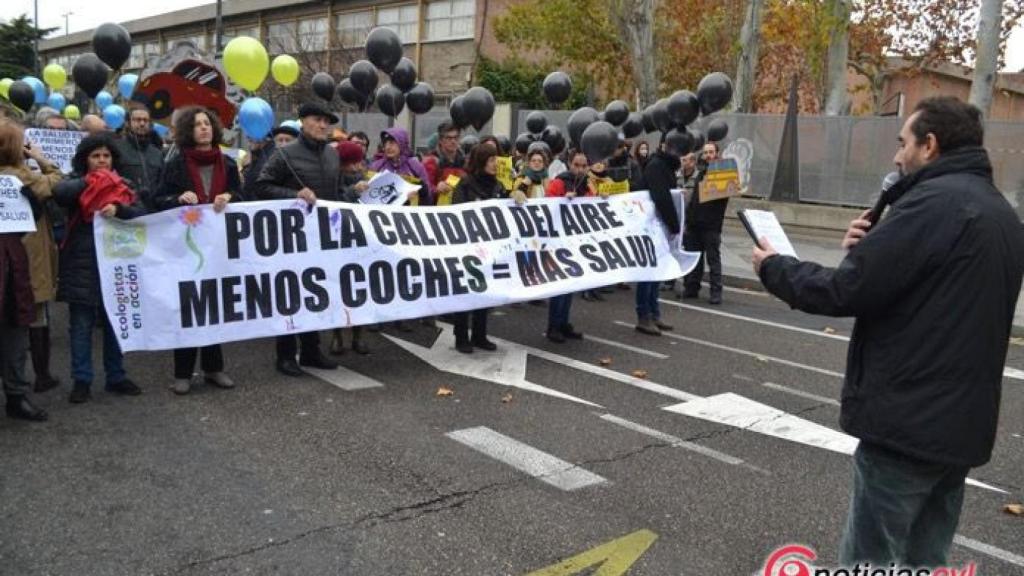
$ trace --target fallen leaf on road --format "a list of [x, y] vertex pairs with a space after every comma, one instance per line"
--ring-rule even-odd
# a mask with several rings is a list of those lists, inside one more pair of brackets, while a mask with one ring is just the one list
[[836, 332], [837, 331], [833, 328], [829, 327], [825, 327], [823, 330], [824, 333], [829, 334], [835, 334]]
[[454, 392], [452, 389], [442, 386], [437, 389], [436, 396], [441, 397], [453, 396]]
[[649, 373], [645, 370], [640, 369], [632, 371], [632, 376], [636, 378], [646, 378], [648, 374]]
[[1004, 507], [1003, 511], [1009, 514], [1019, 516], [1024, 516], [1024, 505], [1018, 504], [1009, 504]]
[[599, 359], [598, 362], [600, 366], [608, 366], [612, 364], [612, 359], [608, 357], [604, 357]]
[[502, 398], [502, 403], [509, 403], [513, 401], [513, 395], [510, 393], [506, 393]]

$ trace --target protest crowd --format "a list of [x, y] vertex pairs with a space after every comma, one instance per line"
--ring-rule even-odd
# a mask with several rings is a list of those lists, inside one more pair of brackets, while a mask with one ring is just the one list
[[[635, 292], [637, 332], [653, 337], [672, 330], [659, 311], [659, 293], [672, 290], [679, 299], [699, 298], [707, 262], [710, 305], [723, 304], [721, 242], [728, 197], [704, 202], [699, 191], [711, 165], [721, 157], [725, 130], [709, 127], [706, 136], [678, 130], [697, 118], [697, 102], [683, 95], [680, 106], [694, 109], [691, 117], [659, 128], [660, 138], [641, 139], [642, 127], [625, 135], [595, 117], [577, 130], [570, 118], [568, 140], [483, 135], [479, 129], [488, 119], [453, 118], [440, 124], [426, 149], [414, 150], [407, 130], [395, 126], [380, 132], [375, 150], [366, 134], [341, 130], [338, 117], [322, 99], [305, 102], [294, 111], [298, 120], [268, 126], [257, 139], [248, 131], [242, 154], [223, 147], [228, 126], [212, 108], [188, 105], [175, 108], [165, 135], [158, 133], [147, 105], [128, 101], [122, 125], [110, 127], [97, 115], [84, 115], [77, 124], [47, 106], [28, 116], [6, 107], [0, 125], [0, 176], [16, 178], [35, 218], [35, 232], [0, 233], [0, 349], [7, 417], [41, 423], [49, 417], [30, 397], [60, 388], [62, 377], [52, 372], [50, 321], [58, 302], [67, 305], [70, 350], [69, 401], [77, 405], [91, 400], [94, 379], [93, 330], [101, 330], [104, 391], [130, 397], [144, 391], [125, 371], [119, 340], [104, 308], [93, 225], [101, 219], [130, 220], [148, 214], [206, 205], [222, 216], [229, 205], [262, 200], [289, 200], [314, 208], [318, 202], [360, 203], [376, 174], [391, 172], [416, 188], [397, 203], [415, 207], [454, 205], [501, 199], [523, 206], [544, 198], [608, 198], [615, 194], [646, 191], [667, 237], [682, 237], [683, 248], [703, 255], [690, 274], [671, 282], [616, 283], [579, 294], [596, 303], [618, 289]], [[843, 399], [844, 427], [863, 440], [856, 462], [859, 473], [884, 464], [899, 482], [922, 484], [915, 511], [943, 501], [947, 515], [933, 514], [914, 561], [934, 565], [945, 561], [960, 505], [967, 470], [988, 460], [998, 413], [999, 377], [1024, 264], [1020, 224], [991, 182], [991, 167], [981, 144], [980, 119], [970, 107], [952, 98], [922, 101], [904, 130], [896, 160], [904, 177], [884, 194], [881, 208], [853, 222], [844, 245], [850, 255], [836, 271], [781, 255], [760, 241], [753, 261], [767, 289], [795, 308], [818, 314], [857, 317]], [[302, 377], [304, 367], [332, 371], [345, 350], [371, 354], [363, 332], [383, 328], [373, 325], [332, 329], [326, 348], [318, 331], [277, 335], [275, 369], [288, 377]], [[845, 560], [893, 558], [895, 548], [879, 526], [914, 524], [914, 513], [885, 514], [864, 504], [900, 498], [859, 479], [844, 550]], [[222, 346], [214, 345], [173, 350], [173, 370], [165, 384], [177, 395], [186, 395], [200, 380], [225, 391], [235, 386]], [[899, 422], [918, 421], [919, 406], [938, 402], [914, 384], [880, 395], [862, 395], [858, 387], [882, 386], [909, 370], [908, 382], [937, 377], [952, 391], [940, 401], [949, 414], [964, 412], [962, 418], [935, 417], [945, 430], [919, 427], [908, 433]], [[498, 348], [489, 337], [487, 308], [449, 313], [457, 351], [470, 355]], [[555, 345], [584, 338], [572, 321], [573, 292], [529, 304], [549, 308], [545, 337]], [[26, 130], [82, 132], [65, 175]], [[925, 311], [930, 319], [966, 302], [974, 307], [956, 316], [970, 333], [920, 346], [944, 326], [920, 322], [914, 311]], [[586, 145], [590, 128], [601, 123], [612, 128], [611, 145], [597, 155]], [[948, 376], [936, 375], [933, 358], [951, 358], [950, 374], [974, 387], [970, 399]], [[395, 322], [393, 329], [404, 332], [437, 326], [435, 317]], [[938, 215], [943, 193], [958, 199], [955, 216]], [[931, 217], [942, 224], [928, 231], [933, 241], [919, 242]], [[983, 279], [992, 279], [993, 295], [976, 294]], [[867, 413], [892, 415], [883, 429]], [[900, 466], [909, 457], [936, 465]], [[682, 208], [675, 205], [671, 191], [682, 190]], [[893, 357], [918, 353], [895, 367]], [[890, 215], [879, 223], [879, 215], [888, 204]], [[956, 256], [943, 265], [939, 253]]]

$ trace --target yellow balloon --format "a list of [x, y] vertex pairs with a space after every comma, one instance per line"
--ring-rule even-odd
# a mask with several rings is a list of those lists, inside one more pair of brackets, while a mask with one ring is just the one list
[[13, 84], [14, 80], [10, 78], [4, 78], [0, 80], [0, 95], [5, 99], [9, 99], [9, 87]]
[[67, 72], [61, 65], [55, 64], [48, 64], [43, 71], [43, 78], [45, 83], [53, 90], [59, 90], [64, 87], [67, 81]]
[[264, 46], [251, 37], [239, 37], [230, 41], [225, 48], [223, 56], [224, 67], [228, 75], [235, 83], [249, 91], [254, 91], [258, 89], [265, 79], [269, 70], [269, 58]]
[[271, 67], [271, 73], [274, 79], [281, 85], [286, 87], [291, 85], [298, 80], [300, 73], [299, 65], [295, 58], [289, 55], [279, 55], [273, 61]]
[[69, 105], [64, 108], [63, 115], [66, 119], [73, 120], [80, 120], [81, 116], [80, 111], [78, 107], [74, 105]]

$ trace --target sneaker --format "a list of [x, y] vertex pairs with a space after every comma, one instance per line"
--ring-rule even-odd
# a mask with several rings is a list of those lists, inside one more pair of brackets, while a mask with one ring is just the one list
[[311, 355], [307, 357], [300, 357], [299, 364], [303, 366], [328, 370], [332, 370], [337, 369], [338, 365], [335, 361], [329, 359], [317, 350], [314, 355]]
[[472, 340], [472, 346], [486, 351], [493, 351], [497, 350], [497, 345], [485, 338], [480, 338]]
[[289, 359], [279, 359], [276, 363], [276, 370], [280, 373], [290, 377], [300, 377], [304, 375], [304, 373], [300, 368], [294, 358]]
[[171, 387], [172, 392], [177, 395], [185, 395], [189, 393], [191, 389], [191, 378], [176, 378], [173, 383]]
[[722, 303], [722, 298], [721, 294], [715, 294], [710, 296], [709, 301], [708, 301], [710, 305], [721, 305]]
[[659, 319], [655, 319], [654, 322], [655, 326], [660, 330], [665, 331], [672, 331], [674, 327], [671, 325], [663, 322]]
[[14, 419], [39, 422], [47, 421], [48, 417], [46, 411], [34, 405], [25, 395], [19, 394], [8, 394], [6, 398], [5, 410], [7, 417]]
[[640, 319], [635, 328], [640, 333], [653, 336], [660, 336], [661, 332], [652, 319], [648, 318]]
[[231, 389], [235, 387], [235, 383], [225, 372], [208, 372], [204, 374], [204, 380], [209, 383], [219, 388], [226, 389]]
[[79, 404], [87, 402], [91, 399], [91, 395], [90, 384], [81, 382], [75, 382], [72, 390], [69, 396], [69, 402], [73, 404]]
[[126, 379], [119, 382], [108, 384], [105, 387], [105, 391], [118, 395], [129, 396], [137, 396], [142, 393], [141, 389], [130, 380]]
[[460, 342], [456, 342], [456, 350], [461, 353], [470, 354], [474, 352], [474, 347], [472, 343], [468, 341], [462, 341]]
[[566, 338], [570, 339], [579, 340], [583, 339], [583, 333], [576, 330], [571, 323], [566, 323], [568, 324], [563, 325], [560, 331], [562, 335]]
[[557, 343], [565, 343], [566, 339], [561, 330], [549, 329], [546, 334], [546, 337], [551, 341]]

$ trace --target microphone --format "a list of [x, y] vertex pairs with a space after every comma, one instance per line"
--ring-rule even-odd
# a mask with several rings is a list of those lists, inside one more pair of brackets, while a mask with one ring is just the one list
[[894, 184], [900, 180], [901, 176], [898, 171], [894, 171], [887, 174], [883, 179], [879, 196], [875, 204], [867, 218], [871, 223], [872, 227], [878, 222], [884, 210], [891, 202], [888, 192], [892, 188]]

